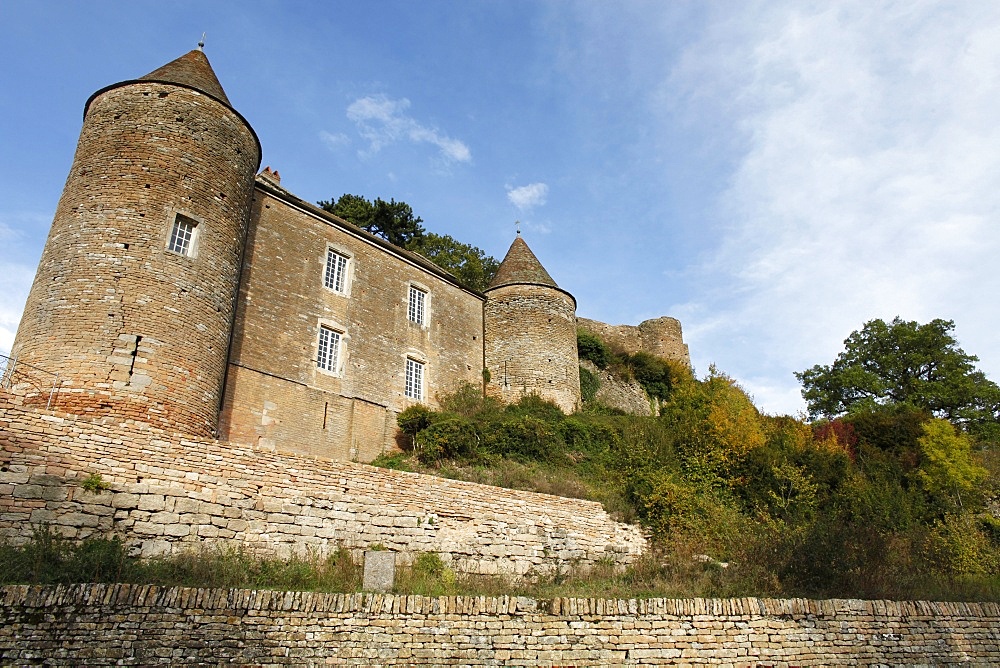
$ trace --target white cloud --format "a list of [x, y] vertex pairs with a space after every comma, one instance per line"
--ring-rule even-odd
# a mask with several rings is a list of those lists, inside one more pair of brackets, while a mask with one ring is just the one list
[[510, 186], [506, 186], [508, 200], [520, 210], [525, 211], [545, 204], [548, 192], [548, 187], [546, 183], [537, 182], [531, 184], [514, 188]]
[[801, 405], [789, 390], [798, 387], [790, 372], [833, 360], [846, 336], [871, 318], [956, 319], [958, 338], [967, 352], [978, 354], [991, 378], [1000, 380], [1000, 302], [992, 297], [1000, 291], [1000, 274], [993, 269], [1000, 252], [1000, 188], [1000, 128], [991, 117], [1000, 100], [1000, 5], [988, 2], [875, 4], [866, 1], [811, 5], [747, 5], [715, 25], [686, 55], [671, 84], [690, 88], [695, 104], [721, 108], [742, 135], [744, 148], [717, 213], [727, 227], [722, 245], [697, 268], [708, 285], [687, 307], [689, 313], [712, 312], [713, 318], [690, 324], [692, 354], [713, 357], [723, 369], [741, 378], [769, 410], [794, 412]]
[[331, 133], [327, 131], [321, 131], [319, 134], [320, 140], [331, 150], [337, 151], [342, 147], [350, 144], [350, 139], [344, 133]]
[[356, 124], [360, 133], [369, 143], [368, 153], [375, 153], [390, 144], [402, 140], [406, 140], [416, 143], [428, 143], [438, 148], [443, 158], [449, 162], [471, 162], [471, 152], [467, 145], [459, 140], [448, 137], [435, 128], [425, 126], [405, 113], [411, 104], [408, 99], [393, 100], [383, 95], [361, 97], [347, 107], [347, 117]]

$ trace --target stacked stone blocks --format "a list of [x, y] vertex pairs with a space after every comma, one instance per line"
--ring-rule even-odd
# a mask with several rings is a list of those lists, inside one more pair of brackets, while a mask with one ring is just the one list
[[[459, 572], [518, 576], [598, 563], [627, 564], [643, 552], [646, 542], [637, 527], [614, 522], [598, 503], [486, 486], [267, 449], [186, 438], [137, 424], [81, 421], [65, 416], [0, 404], [0, 533], [18, 543], [30, 539], [33, 526], [45, 523], [69, 539], [119, 534], [142, 556], [165, 554], [217, 543], [234, 544], [278, 554], [313, 552], [322, 555], [342, 547], [358, 552], [376, 543], [399, 553], [403, 563], [423, 552], [435, 552]], [[110, 484], [110, 491], [90, 493], [80, 485], [92, 473]]]
[[568, 666], [708, 665], [744, 668], [770, 666], [997, 664], [1000, 660], [1000, 606], [995, 603], [967, 603], [781, 599], [537, 599], [518, 597], [429, 597], [385, 594], [345, 594], [173, 588], [127, 585], [80, 585], [55, 587], [0, 586], [0, 659], [19, 665], [47, 660], [76, 665], [177, 665], [196, 664], [309, 665]]

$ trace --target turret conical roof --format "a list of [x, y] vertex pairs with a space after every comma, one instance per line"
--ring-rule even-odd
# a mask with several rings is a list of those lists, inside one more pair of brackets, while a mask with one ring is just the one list
[[195, 49], [140, 78], [141, 80], [164, 81], [190, 87], [209, 95], [231, 107], [230, 103], [204, 52], [200, 49]]
[[524, 284], [546, 285], [558, 289], [558, 286], [541, 264], [521, 236], [517, 236], [507, 252], [487, 290], [507, 285]]

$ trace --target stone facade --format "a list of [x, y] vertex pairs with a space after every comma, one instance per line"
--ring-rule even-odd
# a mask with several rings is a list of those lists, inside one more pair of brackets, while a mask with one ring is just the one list
[[629, 353], [644, 352], [666, 359], [678, 361], [690, 367], [690, 358], [688, 346], [683, 342], [681, 324], [677, 319], [669, 317], [662, 317], [644, 321], [637, 326], [627, 325], [612, 325], [584, 318], [577, 318], [578, 327], [602, 339], [605, 343]]
[[[436, 553], [457, 572], [519, 575], [548, 572], [570, 564], [586, 567], [598, 561], [627, 565], [645, 549], [645, 540], [637, 527], [613, 521], [598, 503], [493, 487], [252, 446], [242, 446], [175, 435], [141, 424], [110, 419], [85, 421], [39, 409], [10, 406], [0, 394], [0, 537], [20, 543], [32, 537], [32, 527], [44, 522], [69, 539], [118, 534], [140, 555], [154, 556], [221, 542], [283, 554], [311, 550], [321, 555], [342, 547], [358, 552], [377, 543], [399, 554], [404, 563], [423, 551]], [[100, 494], [86, 491], [80, 483], [95, 473], [111, 486]]]
[[387, 594], [333, 594], [236, 590], [208, 590], [121, 585], [82, 585], [53, 587], [0, 586], [0, 659], [6, 665], [267, 665], [600, 666], [703, 665], [730, 667], [865, 665], [1000, 665], [1000, 606], [995, 603], [902, 602], [846, 600], [706, 599], [678, 600], [554, 599], [408, 596]]
[[[255, 195], [253, 225], [245, 259], [223, 419], [222, 438], [235, 442], [287, 447], [335, 459], [368, 461], [395, 445], [395, 416], [407, 406], [420, 402], [434, 405], [436, 393], [450, 391], [465, 383], [482, 384], [483, 297], [461, 286], [433, 264], [324, 215], [265, 179], [259, 179]], [[335, 370], [320, 369], [316, 360], [321, 326], [338, 333], [340, 339]], [[339, 290], [325, 286], [328, 250], [345, 259]], [[423, 370], [418, 397], [406, 396], [406, 368], [416, 361]], [[411, 290], [419, 290], [423, 301], [422, 313], [414, 321], [409, 302]]]

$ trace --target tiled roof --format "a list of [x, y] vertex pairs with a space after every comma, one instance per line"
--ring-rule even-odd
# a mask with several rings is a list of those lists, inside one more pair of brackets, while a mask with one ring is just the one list
[[558, 288], [555, 282], [547, 272], [530, 249], [522, 237], [517, 236], [512, 244], [487, 290], [507, 285], [522, 284], [534, 284], [545, 285]]
[[171, 82], [191, 87], [209, 95], [231, 106], [229, 101], [205, 54], [199, 49], [195, 49], [144, 76], [140, 80], [150, 80]]

